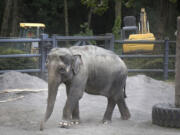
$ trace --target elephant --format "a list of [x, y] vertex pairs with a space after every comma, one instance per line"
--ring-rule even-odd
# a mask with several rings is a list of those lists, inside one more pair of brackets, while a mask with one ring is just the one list
[[60, 126], [66, 128], [70, 127], [73, 124], [79, 124], [80, 120], [79, 111], [79, 101], [82, 97], [84, 92], [95, 95], [101, 95], [107, 97], [107, 106], [102, 122], [107, 123], [111, 122], [112, 114], [116, 104], [117, 104], [122, 118], [124, 120], [128, 120], [130, 117], [130, 112], [127, 106], [125, 101], [126, 95], [125, 89], [126, 85], [127, 74], [128, 72], [127, 67], [121, 58], [116, 54], [112, 51], [97, 46], [91, 45], [84, 46], [73, 46], [69, 48], [53, 48], [49, 53], [47, 57], [48, 81], [48, 93], [47, 106], [45, 116], [40, 125], [40, 130], [43, 130], [44, 127], [44, 123], [48, 120], [51, 115], [53, 111], [54, 106], [59, 85], [63, 82], [66, 86], [67, 99], [63, 111], [62, 121], [60, 122]]

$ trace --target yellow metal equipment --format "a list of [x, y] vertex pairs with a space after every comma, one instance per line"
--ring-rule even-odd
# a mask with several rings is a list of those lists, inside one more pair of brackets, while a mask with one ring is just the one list
[[[128, 39], [127, 40], [135, 41], [136, 40], [153, 40], [151, 41], [155, 40], [154, 34], [152, 33], [150, 33], [149, 26], [149, 22], [148, 24], [146, 13], [144, 8], [141, 9], [140, 18], [139, 29], [139, 33], [134, 34], [130, 34]], [[153, 50], [154, 48], [154, 44], [123, 44], [123, 53], [139, 52], [149, 52]]]
[[[123, 51], [124, 53], [137, 52], [148, 52], [153, 50], [154, 48], [154, 44], [123, 44]], [[144, 34], [132, 34], [130, 35], [128, 40], [133, 40], [131, 41], [140, 40], [155, 40], [154, 35], [151, 33], [148, 33]]]
[[18, 24], [20, 25], [20, 37], [27, 37], [34, 38], [38, 38], [40, 35], [41, 34], [43, 33], [45, 28], [45, 24], [41, 23], [22, 23]]
[[[44, 33], [45, 25], [46, 24], [40, 23], [22, 23], [18, 24], [20, 25], [20, 37], [29, 38], [39, 38], [42, 33]], [[31, 52], [29, 53], [35, 54], [39, 52], [39, 43], [37, 42], [32, 42], [31, 45], [26, 46], [25, 50]]]

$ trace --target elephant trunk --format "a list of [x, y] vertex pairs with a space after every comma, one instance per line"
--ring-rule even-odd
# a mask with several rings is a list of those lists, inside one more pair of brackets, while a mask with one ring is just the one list
[[58, 87], [60, 83], [57, 83], [57, 80], [52, 80], [52, 79], [53, 78], [49, 77], [50, 79], [48, 79], [48, 93], [47, 106], [45, 115], [44, 119], [41, 123], [40, 128], [40, 130], [43, 130], [44, 126], [44, 124], [50, 117], [53, 111], [54, 106], [55, 102], [58, 89]]

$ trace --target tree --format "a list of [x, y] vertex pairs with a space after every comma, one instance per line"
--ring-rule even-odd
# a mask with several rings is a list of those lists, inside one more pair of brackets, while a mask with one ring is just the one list
[[68, 15], [68, 11], [67, 0], [64, 0], [64, 13], [65, 27], [65, 35], [68, 36], [69, 36], [69, 28]]
[[19, 0], [13, 0], [13, 7], [12, 11], [13, 9], [12, 16], [12, 20], [13, 18], [12, 22], [12, 26], [11, 35], [13, 36], [17, 36], [18, 34], [18, 4]]
[[117, 39], [120, 32], [121, 28], [121, 24], [122, 20], [121, 22], [122, 18], [121, 20], [122, 16], [122, 0], [115, 0], [115, 18], [114, 25], [112, 30], [114, 35], [115, 35], [115, 39], [116, 37]]
[[92, 14], [96, 14], [100, 15], [104, 14], [104, 13], [108, 8], [108, 0], [81, 0], [81, 3], [85, 5], [89, 8], [88, 19], [87, 23], [88, 21], [88, 28], [90, 28], [91, 22]]
[[5, 6], [3, 14], [3, 18], [1, 28], [1, 36], [8, 36], [8, 31], [9, 33], [8, 28], [8, 27], [10, 16], [12, 4], [12, 0], [8, 0], [5, 2]]
[[18, 13], [19, 7], [18, 9], [19, 0], [7, 0], [6, 2], [5, 0], [5, 5], [6, 5], [4, 9], [3, 16], [3, 18], [1, 28], [1, 36], [5, 36], [3, 37], [10, 36], [17, 36], [18, 32]]

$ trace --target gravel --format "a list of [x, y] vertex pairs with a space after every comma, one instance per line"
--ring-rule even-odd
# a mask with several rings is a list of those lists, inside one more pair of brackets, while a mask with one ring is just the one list
[[[128, 98], [126, 100], [132, 116], [130, 120], [124, 121], [120, 119], [120, 115], [117, 106], [114, 111], [113, 115], [112, 124], [103, 125], [101, 122], [106, 106], [107, 102], [105, 97], [99, 96], [95, 96], [84, 94], [83, 98], [80, 101], [80, 105], [81, 125], [74, 126], [69, 129], [63, 129], [58, 127], [58, 123], [61, 119], [62, 114], [62, 110], [64, 106], [66, 100], [65, 87], [63, 84], [59, 87], [59, 90], [53, 114], [49, 120], [45, 125], [44, 131], [39, 131], [39, 127], [40, 123], [44, 116], [46, 105], [47, 95], [47, 91], [36, 93], [32, 93], [26, 94], [24, 98], [16, 101], [3, 103], [0, 104], [1, 111], [0, 112], [0, 130], [2, 135], [57, 135], [61, 134], [72, 135], [90, 135], [94, 134], [99, 135], [152, 135], [156, 134], [161, 135], [178, 135], [180, 130], [160, 127], [152, 124], [151, 120], [151, 116], [152, 106], [157, 103], [174, 103], [174, 85], [175, 84], [157, 80], [144, 75], [137, 75], [128, 77], [127, 82], [127, 87], [126, 89]], [[0, 90], [12, 88], [32, 88], [34, 89], [47, 88], [47, 83], [40, 79], [29, 75], [16, 72], [10, 72], [0, 76]]]

